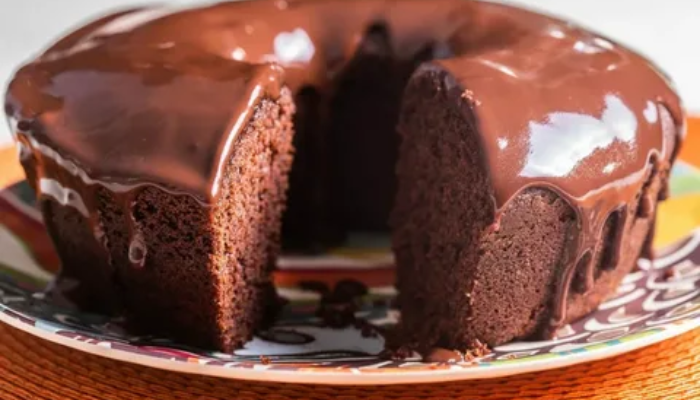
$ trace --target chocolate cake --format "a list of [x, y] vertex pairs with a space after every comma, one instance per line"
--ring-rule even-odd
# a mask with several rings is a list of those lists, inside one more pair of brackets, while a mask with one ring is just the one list
[[37, 192], [46, 224], [63, 264], [58, 284], [71, 299], [95, 311], [125, 313], [135, 327], [170, 335], [186, 343], [228, 351], [243, 344], [266, 318], [274, 301], [270, 274], [281, 245], [295, 251], [317, 251], [341, 242], [348, 231], [388, 231], [390, 211], [402, 315], [398, 341], [425, 349], [438, 346], [460, 349], [479, 340], [494, 345], [517, 337], [540, 336], [596, 307], [649, 247], [657, 200], [663, 197], [682, 126], [682, 110], [666, 79], [647, 61], [608, 40], [556, 19], [509, 6], [461, 0], [263, 0], [235, 2], [180, 10], [148, 8], [112, 14], [71, 33], [17, 72], [8, 89], [6, 104], [28, 179]]
[[[615, 47], [607, 40], [576, 31], [548, 40], [520, 37], [515, 51], [494, 51], [483, 57], [438, 61], [421, 66], [406, 87], [399, 129], [402, 139], [397, 171], [399, 181], [393, 218], [393, 248], [397, 259], [402, 341], [426, 353], [433, 346], [465, 350], [474, 339], [494, 346], [517, 338], [548, 338], [560, 327], [591, 311], [611, 294], [641, 256], [650, 256], [656, 204], [667, 197], [669, 171], [679, 144], [683, 113], [665, 80], [636, 57]], [[587, 48], [583, 58], [577, 47]]]
[[[198, 52], [174, 56], [131, 53], [116, 56], [98, 49], [72, 56], [71, 62], [47, 60], [23, 68], [12, 82], [7, 110], [22, 118], [14, 120], [21, 160], [37, 193], [46, 226], [62, 262], [60, 282], [68, 297], [91, 311], [116, 312], [124, 309], [133, 325], [150, 331], [167, 332], [190, 344], [227, 349], [239, 346], [250, 338], [274, 292], [269, 275], [279, 248], [280, 222], [291, 159], [293, 105], [290, 92], [280, 84], [281, 69], [273, 65], [248, 66]], [[32, 86], [43, 83], [51, 88], [36, 92]], [[246, 99], [249, 107], [239, 108], [238, 99]], [[252, 88], [245, 80], [254, 78], [258, 81]], [[78, 63], [85, 71], [71, 69]], [[140, 71], [139, 63], [151, 65]], [[177, 63], [186, 56], [187, 63]]]

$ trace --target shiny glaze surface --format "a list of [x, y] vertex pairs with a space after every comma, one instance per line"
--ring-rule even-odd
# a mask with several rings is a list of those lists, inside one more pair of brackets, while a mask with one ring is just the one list
[[330, 91], [334, 78], [355, 52], [366, 30], [379, 23], [387, 26], [397, 59], [409, 59], [426, 50], [437, 60], [433, 64], [450, 72], [460, 89], [478, 128], [494, 191], [497, 214], [523, 189], [534, 186], [551, 188], [565, 198], [576, 212], [579, 228], [558, 287], [554, 326], [565, 320], [565, 301], [576, 265], [588, 253], [599, 251], [602, 229], [609, 215], [633, 203], [652, 170], [668, 167], [675, 153], [683, 119], [679, 99], [661, 73], [641, 57], [605, 39], [562, 21], [513, 7], [462, 0], [341, 0], [273, 1], [264, 0], [226, 3], [186, 10], [144, 9], [108, 16], [67, 36], [17, 73], [9, 88], [6, 107], [27, 162], [36, 164], [40, 190], [66, 204], [81, 204], [63, 174], [55, 174], [51, 165], [59, 165], [89, 185], [100, 184], [116, 191], [128, 191], [138, 185], [153, 184], [172, 191], [189, 193], [208, 205], [216, 195], [222, 163], [259, 98], [277, 96], [283, 84], [295, 91], [307, 85]]
[[[127, 51], [114, 54], [108, 48], [96, 47], [89, 50], [80, 51], [65, 59], [47, 59], [24, 67], [11, 84], [8, 108], [15, 111], [13, 122], [19, 141], [37, 153], [35, 158], [49, 158], [80, 175], [88, 183], [103, 183], [113, 189], [123, 191], [144, 181], [151, 181], [173, 190], [189, 192], [205, 203], [208, 193], [215, 193], [215, 178], [220, 172], [220, 161], [236, 134], [252, 115], [248, 108], [264, 95], [276, 96], [280, 87], [281, 68], [271, 64], [256, 66], [228, 60], [196, 50], [176, 53]], [[46, 147], [53, 148], [53, 152], [40, 151]]]
[[[560, 326], [566, 319], [566, 304], [575, 274], [579, 268], [585, 278], [584, 291], [593, 287], [595, 276], [594, 261], [605, 245], [602, 233], [608, 218], [616, 212], [619, 216], [612, 251], [614, 265], [621, 256], [625, 235], [633, 221], [628, 214], [636, 212], [636, 197], [640, 196], [643, 217], [654, 218], [654, 206], [657, 201], [644, 187], [653, 174], [669, 170], [684, 132], [684, 118], [679, 99], [665, 76], [646, 60], [607, 39], [566, 23], [532, 15], [511, 20], [511, 12], [504, 7], [485, 14], [479, 20], [485, 26], [510, 26], [491, 37], [503, 37], [504, 46], [491, 47], [471, 53], [466, 57], [435, 61], [437, 65], [450, 73], [472, 112], [479, 132], [492, 183], [498, 218], [511, 199], [528, 187], [544, 187], [556, 192], [571, 205], [577, 216], [577, 226], [563, 257], [563, 270], [556, 288], [557, 293], [551, 326]], [[662, 188], [658, 199], [666, 198], [667, 188]]]

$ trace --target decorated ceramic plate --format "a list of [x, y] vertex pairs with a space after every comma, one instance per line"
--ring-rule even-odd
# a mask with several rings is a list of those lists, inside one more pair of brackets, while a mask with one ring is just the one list
[[[283, 257], [275, 276], [278, 292], [289, 302], [276, 326], [260, 334], [239, 351], [227, 354], [186, 347], [163, 337], [130, 335], [119, 319], [87, 313], [44, 296], [43, 291], [57, 270], [58, 262], [34, 205], [34, 198], [16, 166], [14, 151], [0, 151], [0, 236], [0, 320], [36, 336], [86, 352], [128, 362], [181, 372], [249, 380], [326, 384], [386, 384], [432, 382], [495, 377], [555, 368], [613, 356], [649, 345], [683, 333], [700, 325], [700, 230], [695, 229], [700, 223], [700, 158], [690, 150], [700, 134], [696, 120], [690, 122], [691, 132], [672, 176], [672, 198], [660, 207], [656, 241], [660, 256], [653, 261], [640, 260], [638, 270], [626, 277], [616, 294], [588, 316], [559, 330], [553, 340], [511, 343], [497, 347], [480, 357], [453, 363], [424, 363], [417, 357], [394, 361], [379, 357], [385, 343], [380, 333], [397, 321], [398, 313], [392, 307], [394, 294], [392, 261], [385, 238], [356, 235], [345, 247], [315, 258]], [[358, 298], [357, 320], [365, 322], [338, 329], [326, 328], [315, 315], [323, 297], [358, 283], [367, 288], [366, 294]]]

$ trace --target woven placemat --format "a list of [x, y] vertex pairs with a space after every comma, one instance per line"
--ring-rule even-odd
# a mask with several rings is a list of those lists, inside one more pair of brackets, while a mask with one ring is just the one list
[[268, 400], [299, 399], [463, 399], [475, 400], [496, 399], [700, 399], [700, 329], [650, 347], [613, 358], [566, 368], [496, 379], [423, 385], [337, 387], [293, 384], [279, 384], [238, 381], [174, 373], [111, 360], [87, 354], [45, 341], [0, 323], [0, 399], [263, 399]]

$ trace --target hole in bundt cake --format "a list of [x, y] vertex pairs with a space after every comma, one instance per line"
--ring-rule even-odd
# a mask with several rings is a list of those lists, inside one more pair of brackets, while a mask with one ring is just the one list
[[333, 87], [323, 92], [311, 86], [304, 87], [296, 93], [295, 140], [296, 153], [290, 179], [290, 188], [283, 226], [283, 246], [289, 250], [316, 252], [341, 243], [350, 232], [388, 233], [388, 216], [391, 210], [396, 190], [395, 166], [398, 153], [399, 140], [396, 128], [403, 90], [409, 78], [420, 62], [434, 58], [433, 45], [427, 45], [407, 59], [396, 56], [391, 33], [385, 23], [377, 22], [368, 27], [354, 55], [334, 79]]
[[390, 33], [384, 25], [374, 24], [368, 30], [354, 57], [347, 65], [338, 79], [330, 103], [329, 139], [331, 170], [336, 184], [331, 195], [331, 200], [343, 231], [387, 231], [387, 219], [392, 203], [395, 190], [394, 167], [398, 152], [398, 137], [395, 130], [402, 90], [412, 70], [396, 59], [390, 42]]
[[283, 246], [291, 249], [320, 250], [316, 247], [323, 237], [326, 243], [334, 243], [338, 241], [337, 234], [327, 229], [335, 224], [330, 213], [327, 194], [331, 176], [326, 160], [329, 157], [324, 129], [326, 113], [322, 96], [316, 88], [306, 85], [296, 92], [295, 97], [296, 112], [293, 119], [295, 132], [293, 139], [295, 154], [289, 180], [288, 200], [282, 226]]

